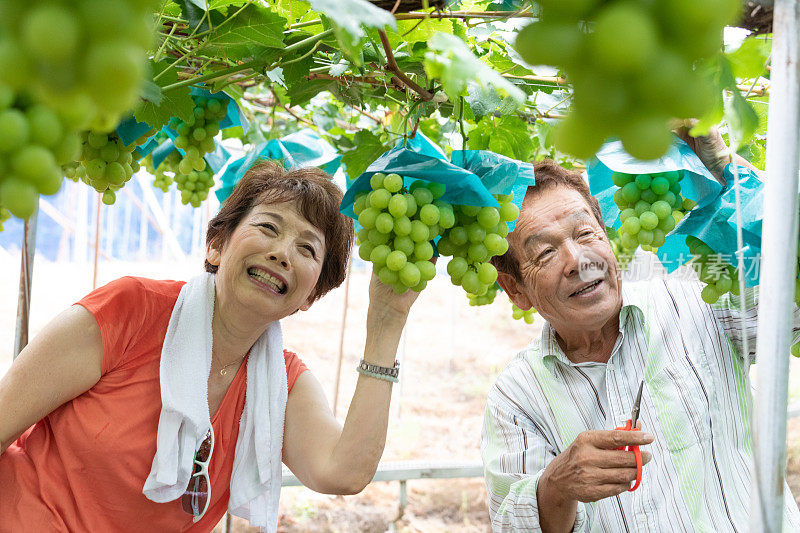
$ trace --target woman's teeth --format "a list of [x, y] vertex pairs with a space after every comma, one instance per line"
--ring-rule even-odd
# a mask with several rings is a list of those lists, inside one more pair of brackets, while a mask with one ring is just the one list
[[285, 292], [286, 288], [285, 284], [278, 279], [260, 270], [250, 268], [252, 269], [248, 269], [248, 274], [252, 277], [271, 287], [277, 292], [281, 294]]

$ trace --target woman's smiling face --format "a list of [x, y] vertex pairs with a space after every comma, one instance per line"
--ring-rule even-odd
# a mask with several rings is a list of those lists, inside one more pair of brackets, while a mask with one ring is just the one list
[[216, 276], [217, 296], [224, 302], [234, 302], [246, 312], [262, 317], [269, 322], [283, 318], [301, 309], [306, 311], [314, 300], [314, 291], [321, 272], [326, 252], [325, 234], [309, 222], [299, 211], [295, 201], [280, 203], [262, 203], [254, 206], [236, 228], [221, 250], [209, 245], [207, 256], [208, 262], [219, 267]]

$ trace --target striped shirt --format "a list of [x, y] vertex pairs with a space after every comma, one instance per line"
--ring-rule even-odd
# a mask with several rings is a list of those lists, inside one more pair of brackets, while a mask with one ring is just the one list
[[[658, 278], [650, 281], [624, 282], [617, 340], [608, 363], [589, 363], [604, 366], [604, 387], [598, 387], [582, 365], [570, 362], [558, 345], [553, 327], [546, 323], [540, 335], [505, 368], [488, 395], [481, 445], [492, 526], [495, 531], [540, 531], [536, 492], [539, 478], [550, 461], [569, 446], [579, 433], [591, 429], [609, 429], [626, 424], [641, 380], [645, 380], [640, 413], [643, 430], [655, 436], [654, 442], [646, 447], [654, 458], [645, 466], [639, 489], [592, 503], [579, 503], [573, 530], [615, 532], [648, 531], [744, 532], [749, 529], [752, 442], [750, 421], [751, 401], [747, 363], [743, 357], [739, 298], [727, 294], [712, 306], [700, 300], [700, 282]], [[746, 294], [746, 316], [750, 358], [754, 357], [758, 298], [755, 290]], [[800, 531], [800, 514], [789, 489], [785, 484], [784, 531]], [[800, 313], [795, 314], [795, 333], [800, 329]]]

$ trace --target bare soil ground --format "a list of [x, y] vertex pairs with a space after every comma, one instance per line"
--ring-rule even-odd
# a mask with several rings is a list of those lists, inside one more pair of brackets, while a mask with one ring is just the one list
[[[451, 285], [446, 276], [438, 276], [422, 294], [412, 310], [401, 349], [401, 383], [395, 386], [384, 460], [479, 461], [479, 442], [486, 392], [506, 363], [541, 330], [541, 318], [533, 326], [511, 319], [510, 303], [502, 293], [490, 307], [469, 307], [462, 290]], [[321, 495], [303, 488], [287, 488], [282, 491], [280, 532], [484, 532], [490, 530], [482, 478], [444, 480], [416, 479], [407, 483], [408, 504], [399, 520], [399, 482], [375, 482], [359, 495], [340, 497]], [[333, 404], [345, 290], [341, 287], [318, 302], [308, 311], [283, 320], [285, 347], [296, 351], [321, 382]], [[34, 335], [49, 320], [92, 289], [92, 265], [60, 264], [36, 261], [34, 273], [31, 330]], [[365, 270], [355, 270], [351, 278], [337, 409], [337, 416], [343, 421], [358, 376], [354, 369], [363, 352], [368, 278]], [[19, 273], [19, 255], [0, 256], [0, 376], [11, 363]], [[101, 263], [99, 285], [123, 275], [138, 275], [161, 279], [187, 279], [201, 271], [201, 261], [184, 264]], [[787, 479], [795, 495], [800, 495], [800, 419], [789, 421]], [[798, 362], [793, 360], [789, 391], [796, 401], [800, 387]], [[234, 517], [231, 530], [239, 533], [257, 531]], [[222, 522], [215, 531], [224, 531]]]

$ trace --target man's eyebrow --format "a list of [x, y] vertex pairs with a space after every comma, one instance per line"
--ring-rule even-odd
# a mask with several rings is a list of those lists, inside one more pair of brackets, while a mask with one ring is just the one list
[[[308, 229], [304, 229], [306, 230], [301, 231], [300, 235], [310, 240], [313, 240], [322, 245], [322, 241], [315, 231]], [[284, 219], [279, 214], [269, 211], [264, 211], [257, 213], [257, 215], [271, 217], [279, 223], [283, 223]]]
[[[591, 215], [584, 210], [579, 210], [570, 214], [568, 217], [576, 222], [580, 222], [589, 221], [593, 219]], [[546, 238], [543, 235], [538, 233], [531, 233], [525, 240], [523, 244], [524, 248], [537, 244]]]

